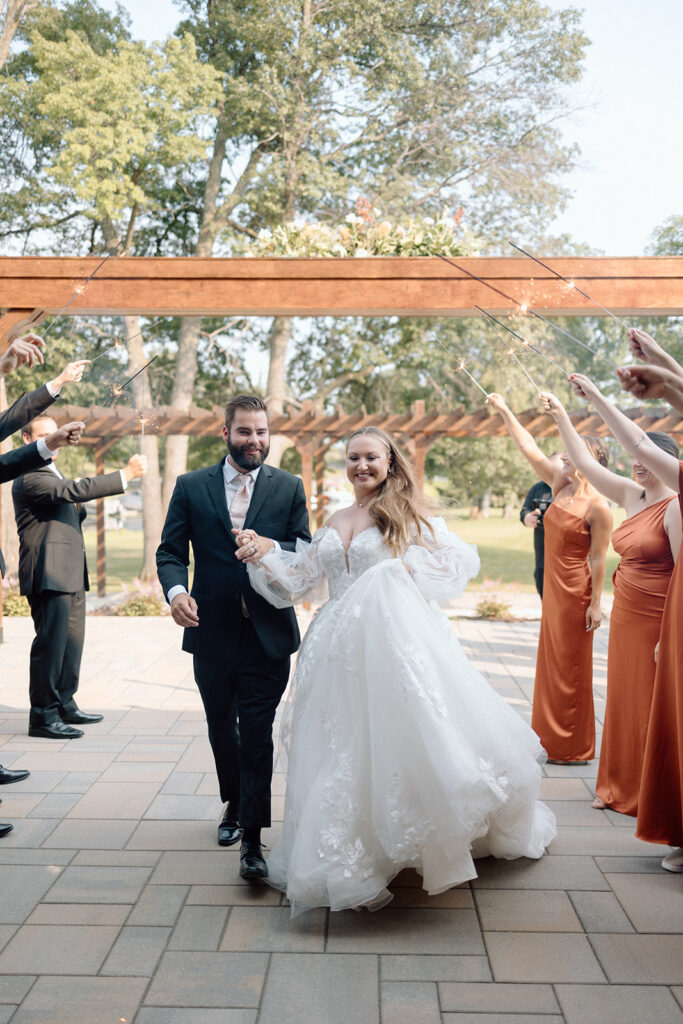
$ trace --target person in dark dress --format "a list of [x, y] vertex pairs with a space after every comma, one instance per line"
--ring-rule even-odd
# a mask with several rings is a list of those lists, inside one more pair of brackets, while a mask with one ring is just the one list
[[[535, 560], [534, 577], [536, 588], [540, 597], [543, 598], [544, 554], [544, 546], [545, 538], [543, 522], [543, 516], [552, 501], [552, 491], [544, 481], [540, 480], [529, 489], [520, 512], [520, 520], [522, 524], [534, 530], [534, 542]], [[557, 460], [559, 465], [559, 454], [555, 453], [550, 456], [551, 461]]]

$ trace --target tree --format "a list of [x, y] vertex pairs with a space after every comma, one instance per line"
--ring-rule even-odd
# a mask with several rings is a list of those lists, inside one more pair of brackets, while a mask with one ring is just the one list
[[[206, 144], [204, 130], [219, 96], [216, 71], [197, 60], [193, 38], [171, 39], [160, 49], [129, 41], [121, 31], [115, 43], [98, 52], [84, 32], [67, 27], [63, 38], [47, 38], [34, 30], [30, 36], [30, 61], [19, 64], [24, 73], [10, 79], [4, 98], [6, 123], [11, 120], [17, 133], [30, 144], [30, 157], [25, 160], [23, 179], [12, 193], [13, 211], [20, 219], [26, 238], [56, 213], [67, 234], [83, 222], [90, 225], [91, 245], [100, 236], [109, 248], [120, 242], [120, 255], [130, 255], [139, 221], [154, 216], [154, 204], [167, 180], [180, 178], [193, 163], [204, 160]], [[150, 466], [143, 482], [145, 529], [143, 578], [155, 574], [154, 554], [161, 531], [162, 513], [157, 438], [147, 434], [142, 445]], [[145, 362], [138, 317], [125, 317], [124, 321], [131, 371], [136, 372]], [[133, 384], [137, 408], [150, 407], [149, 387], [142, 374]]]

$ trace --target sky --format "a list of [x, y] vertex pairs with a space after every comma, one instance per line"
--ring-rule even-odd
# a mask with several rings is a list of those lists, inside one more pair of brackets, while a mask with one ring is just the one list
[[[683, 179], [683, 119], [680, 112], [683, 93], [683, 63], [680, 58], [680, 42], [683, 37], [683, 4], [676, 0], [589, 0], [583, 4], [557, 0], [544, 0], [553, 9], [575, 6], [583, 10], [582, 28], [592, 43], [588, 50], [585, 75], [570, 93], [571, 106], [582, 108], [564, 125], [565, 140], [578, 143], [582, 152], [577, 169], [564, 180], [573, 194], [566, 210], [549, 229], [552, 234], [564, 233], [608, 256], [642, 256], [653, 230], [671, 215], [683, 213], [681, 198]], [[163, 38], [173, 30], [180, 17], [171, 0], [122, 0], [131, 14], [134, 34], [149, 41]], [[99, 0], [106, 7], [113, 8], [116, 0]]]

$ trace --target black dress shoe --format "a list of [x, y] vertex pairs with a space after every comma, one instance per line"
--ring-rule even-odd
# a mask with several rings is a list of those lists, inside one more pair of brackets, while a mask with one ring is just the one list
[[267, 864], [262, 854], [262, 847], [261, 843], [244, 841], [242, 844], [240, 852], [240, 866], [239, 873], [242, 878], [249, 881], [256, 881], [268, 878], [268, 869]]
[[218, 844], [221, 846], [232, 846], [242, 839], [243, 833], [243, 829], [239, 823], [239, 814], [230, 803], [228, 803], [224, 816], [218, 827]]
[[13, 825], [8, 823], [0, 823], [0, 838], [6, 835], [13, 830]]
[[32, 737], [43, 737], [63, 740], [81, 737], [84, 735], [82, 730], [76, 729], [59, 720], [52, 722], [46, 723], [42, 725], [34, 726], [29, 725], [28, 735]]
[[0, 765], [0, 785], [4, 784], [8, 784], [20, 781], [28, 777], [31, 773], [27, 770], [11, 770]]
[[64, 711], [60, 711], [61, 720], [65, 723], [78, 725], [83, 724], [90, 724], [99, 722], [103, 720], [103, 715], [99, 714], [92, 714], [86, 713], [77, 708], [75, 711], [68, 712]]

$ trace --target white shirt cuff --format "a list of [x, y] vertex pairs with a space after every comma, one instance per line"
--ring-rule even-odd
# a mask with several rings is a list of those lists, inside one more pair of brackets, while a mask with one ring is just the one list
[[273, 546], [273, 550], [277, 552], [281, 552], [281, 546], [278, 541], [271, 538], [271, 539]]
[[119, 470], [120, 473], [122, 485], [124, 492], [126, 491], [128, 484], [128, 482], [125, 476], [124, 470]]
[[60, 393], [60, 389], [56, 388], [51, 380], [46, 383], [46, 386], [50, 394], [53, 398], [57, 398]]
[[56, 456], [57, 452], [49, 449], [44, 438], [41, 438], [36, 441], [38, 454], [45, 460], [51, 460]]
[[168, 604], [170, 605], [175, 597], [179, 594], [184, 593], [188, 593], [187, 589], [182, 585], [174, 585], [169, 591], [167, 597]]

